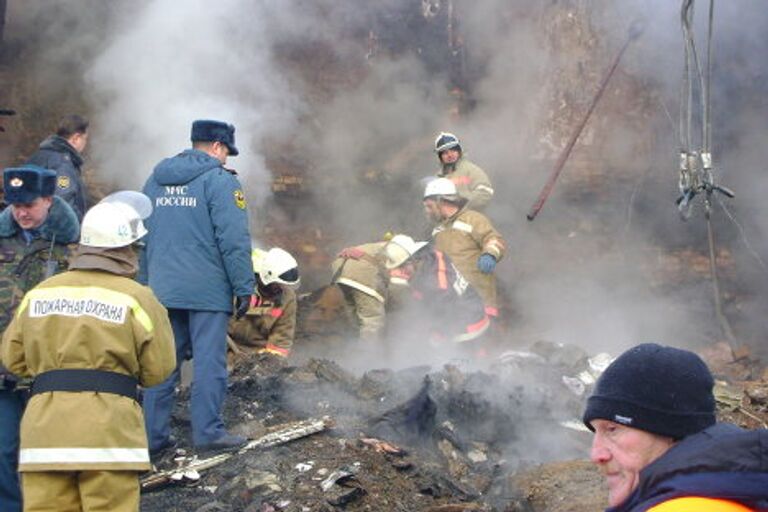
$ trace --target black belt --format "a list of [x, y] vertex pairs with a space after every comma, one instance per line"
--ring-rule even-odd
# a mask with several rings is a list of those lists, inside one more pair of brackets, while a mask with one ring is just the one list
[[39, 375], [34, 379], [31, 389], [31, 396], [41, 393], [55, 391], [78, 392], [96, 392], [109, 393], [124, 396], [138, 401], [138, 395], [137, 390], [138, 380], [128, 375], [109, 371], [89, 369], [59, 369], [47, 371]]

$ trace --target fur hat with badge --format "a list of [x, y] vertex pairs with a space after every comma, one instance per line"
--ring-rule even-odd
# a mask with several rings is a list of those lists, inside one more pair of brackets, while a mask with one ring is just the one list
[[23, 204], [30, 203], [41, 197], [53, 196], [56, 188], [56, 172], [34, 165], [25, 165], [21, 167], [5, 169], [3, 175], [4, 199], [7, 204]]
[[588, 428], [594, 431], [591, 422], [596, 419], [604, 419], [658, 435], [679, 439], [701, 431], [715, 424], [715, 401], [713, 393], [714, 380], [707, 366], [699, 356], [689, 351], [648, 342], [634, 347], [620, 355], [601, 375], [587, 403], [583, 421]]
[[236, 156], [240, 153], [235, 144], [235, 128], [233, 125], [219, 121], [211, 120], [197, 120], [193, 122], [191, 130], [191, 142], [219, 142], [225, 145], [229, 151], [229, 156]]

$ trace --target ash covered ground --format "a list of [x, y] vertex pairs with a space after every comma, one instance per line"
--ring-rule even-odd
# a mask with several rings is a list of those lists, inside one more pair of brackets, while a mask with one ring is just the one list
[[[333, 510], [452, 511], [591, 511], [605, 508], [605, 494], [599, 474], [586, 459], [591, 435], [565, 426], [577, 424], [589, 386], [584, 387], [585, 394], [563, 380], [590, 371], [590, 357], [575, 347], [538, 342], [529, 351], [511, 352], [479, 371], [458, 360], [437, 369], [421, 366], [399, 370], [377, 369], [355, 376], [330, 359], [310, 359], [289, 367], [262, 356], [243, 356], [235, 362], [225, 412], [226, 422], [233, 430], [255, 439], [283, 425], [309, 418], [329, 418], [332, 423], [328, 430], [267, 449], [256, 449], [240, 454], [215, 467], [201, 471], [199, 481], [167, 485], [143, 493], [142, 511], [329, 511]], [[763, 381], [738, 381], [736, 376], [749, 377], [761, 372], [760, 364], [748, 359], [721, 361], [717, 394], [721, 418], [752, 428], [768, 421], [768, 388]], [[182, 452], [189, 455], [188, 389], [182, 389], [172, 424]], [[159, 464], [161, 468], [173, 467], [170, 453]], [[711, 366], [717, 354], [709, 352]]]

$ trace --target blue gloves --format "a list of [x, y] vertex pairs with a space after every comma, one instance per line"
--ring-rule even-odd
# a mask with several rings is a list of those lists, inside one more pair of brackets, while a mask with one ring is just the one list
[[493, 272], [497, 263], [496, 259], [492, 255], [487, 253], [483, 253], [477, 260], [477, 266], [479, 270], [483, 273], [488, 274]]

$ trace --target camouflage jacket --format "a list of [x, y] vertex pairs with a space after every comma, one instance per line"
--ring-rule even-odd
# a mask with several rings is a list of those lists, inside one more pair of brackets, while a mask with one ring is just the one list
[[55, 196], [47, 219], [38, 230], [39, 236], [27, 244], [20, 227], [13, 218], [10, 206], [0, 213], [0, 330], [5, 330], [25, 293], [50, 276], [67, 270], [69, 249], [67, 245], [78, 241], [80, 227], [74, 210], [61, 198]]

